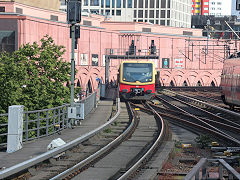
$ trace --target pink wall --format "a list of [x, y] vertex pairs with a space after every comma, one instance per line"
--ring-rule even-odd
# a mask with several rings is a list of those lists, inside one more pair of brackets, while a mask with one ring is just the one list
[[[91, 17], [82, 16], [82, 22], [85, 20], [92, 21], [93, 25], [100, 27], [81, 26], [81, 37], [78, 42], [78, 47], [75, 51], [76, 55], [76, 67], [78, 70], [76, 77], [76, 83], [78, 79], [84, 90], [90, 80], [93, 89], [97, 88], [97, 84], [96, 77], [101, 78], [104, 83], [105, 75], [104, 58], [105, 50], [110, 48], [115, 49], [127, 49], [133, 39], [137, 49], [148, 49], [153, 39], [157, 48], [161, 50], [159, 59], [155, 61], [158, 70], [160, 70], [160, 81], [162, 85], [169, 85], [171, 81], [177, 86], [181, 86], [185, 80], [190, 85], [196, 85], [199, 80], [203, 86], [209, 86], [213, 81], [217, 87], [220, 82], [220, 76], [223, 64], [224, 56], [223, 52], [224, 42], [220, 42], [216, 40], [210, 40], [208, 44], [208, 52], [206, 55], [207, 39], [200, 36], [201, 30], [158, 26], [144, 23], [115, 23], [103, 22], [104, 18], [102, 16], [94, 15]], [[30, 16], [0, 15], [0, 19], [13, 18], [18, 19], [18, 41], [20, 45], [27, 43], [31, 43], [35, 41], [39, 42], [42, 37], [47, 34], [53, 38], [56, 44], [65, 46], [67, 51], [63, 58], [70, 63], [71, 43], [69, 36], [69, 27], [66, 23], [50, 21], [49, 20]], [[119, 63], [123, 60], [112, 60], [110, 64], [110, 80], [116, 80]], [[162, 58], [169, 58], [170, 62], [170, 66], [167, 70], [162, 68]], [[92, 66], [92, 54], [98, 54], [98, 66]], [[183, 31], [192, 31], [194, 35], [199, 37], [192, 37], [182, 36]], [[152, 27], [152, 33], [141, 33], [143, 27], [147, 28]], [[49, 16], [52, 12], [47, 12], [37, 9], [41, 12], [32, 15], [41, 15], [43, 12], [45, 17]], [[182, 59], [182, 68], [176, 68], [176, 59]], [[87, 58], [82, 65], [81, 57]], [[11, 10], [12, 5], [7, 8]]]

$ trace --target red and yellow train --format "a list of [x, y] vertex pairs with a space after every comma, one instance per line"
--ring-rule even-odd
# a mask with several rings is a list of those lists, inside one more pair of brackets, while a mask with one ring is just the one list
[[153, 98], [155, 94], [155, 78], [156, 72], [154, 63], [149, 61], [142, 61], [138, 60], [140, 61], [124, 61], [120, 64], [119, 73], [119, 94], [121, 99], [128, 100], [149, 100]]
[[221, 96], [224, 103], [230, 106], [231, 110], [232, 108], [233, 110], [234, 106], [240, 106], [240, 56], [238, 56], [239, 53], [234, 54], [236, 55], [232, 55], [227, 59], [225, 60], [223, 69], [221, 77], [221, 82], [220, 87], [221, 85]]

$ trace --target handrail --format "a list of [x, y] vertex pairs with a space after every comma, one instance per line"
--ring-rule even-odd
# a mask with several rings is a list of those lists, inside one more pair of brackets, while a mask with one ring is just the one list
[[55, 156], [65, 151], [70, 148], [75, 146], [80, 143], [88, 139], [96, 134], [102, 130], [103, 130], [117, 118], [120, 113], [121, 110], [120, 105], [120, 100], [118, 97], [117, 101], [118, 105], [118, 111], [112, 119], [111, 119], [101, 126], [92, 131], [87, 133], [76, 139], [57, 148], [55, 148], [38, 156], [31, 159], [15, 165], [2, 171], [0, 171], [0, 179], [6, 178], [16, 173], [24, 170], [36, 164]]
[[[195, 177], [195, 179], [207, 179], [207, 164], [210, 162], [218, 162], [219, 164], [219, 179], [223, 179], [223, 166], [227, 171], [230, 178], [230, 176], [233, 177], [231, 176], [235, 177], [231, 179], [240, 179], [240, 174], [232, 167], [225, 161], [222, 159], [212, 159], [202, 158], [193, 168], [184, 178], [184, 180], [193, 180], [191, 179]], [[200, 176], [200, 173], [200, 169], [202, 169], [202, 172]]]

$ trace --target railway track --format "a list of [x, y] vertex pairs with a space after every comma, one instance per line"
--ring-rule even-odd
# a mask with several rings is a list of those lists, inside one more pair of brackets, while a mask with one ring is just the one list
[[204, 102], [212, 104], [215, 106], [217, 106], [240, 114], [240, 107], [236, 107], [233, 109], [228, 106], [229, 105], [224, 104], [222, 99], [221, 98], [220, 88], [217, 92], [217, 89], [205, 89], [204, 91], [193, 89], [195, 88], [190, 88], [186, 91], [185, 91], [177, 89], [173, 89], [173, 91], [179, 93], [177, 94], [181, 94], [185, 96], [189, 96]]
[[[17, 171], [16, 167], [11, 167], [14, 171], [2, 173], [0, 178], [34, 179], [87, 179], [91, 178], [106, 179], [124, 179], [136, 176], [139, 168], [150, 158], [165, 138], [167, 134], [166, 129], [167, 126], [158, 114], [152, 109], [152, 115], [145, 113], [134, 111], [128, 103], [121, 103], [118, 109], [121, 109], [121, 114], [117, 113], [109, 123], [102, 128], [98, 128], [99, 130], [94, 132], [94, 135], [88, 137], [80, 140], [72, 146], [66, 147], [62, 150], [58, 151], [52, 157], [48, 154], [43, 154], [40, 159], [28, 167]], [[144, 105], [150, 108], [148, 104]], [[49, 157], [43, 157], [44, 155]]]
[[197, 100], [192, 98], [189, 101], [189, 98], [169, 91], [163, 91], [163, 93], [157, 97], [164, 105], [168, 109], [173, 109], [169, 110], [175, 117], [177, 120], [176, 116], [181, 117], [179, 116], [184, 116], [181, 121], [190, 124], [194, 125], [197, 129], [202, 128], [206, 129], [203, 131], [208, 131], [208, 133], [212, 134], [213, 138], [217, 138], [220, 140], [225, 139], [225, 142], [229, 143], [230, 142], [235, 145], [240, 146], [239, 135], [240, 129], [239, 122], [239, 118], [236, 113], [236, 117], [227, 115], [218, 109], [216, 114], [216, 109], [214, 109], [214, 106], [208, 107], [207, 104], [201, 102]]
[[[108, 153], [103, 157], [99, 159], [88, 168], [81, 172], [80, 170], [78, 175], [75, 171], [74, 173], [77, 174], [73, 179], [93, 179], [97, 177], [99, 179], [125, 179], [129, 177], [132, 178], [136, 175], [137, 170], [152, 154], [156, 148], [160, 144], [163, 139], [165, 135], [165, 125], [162, 124], [161, 117], [157, 117], [158, 121], [157, 122], [153, 115], [152, 117], [145, 113], [136, 112], [132, 114], [134, 122], [136, 122], [134, 128], [128, 138], [124, 138], [125, 140], [119, 143], [117, 147], [114, 148], [114, 150]], [[64, 179], [69, 179], [73, 177], [73, 171], [70, 175]], [[59, 175], [51, 179], [56, 179], [63, 178], [61, 175]], [[120, 115], [119, 118], [125, 118]], [[72, 171], [70, 168], [68, 171]]]

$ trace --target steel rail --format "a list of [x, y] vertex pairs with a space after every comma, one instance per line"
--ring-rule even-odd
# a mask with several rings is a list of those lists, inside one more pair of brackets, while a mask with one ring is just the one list
[[226, 139], [230, 140], [235, 143], [239, 145], [240, 145], [240, 141], [229, 135], [223, 132], [217, 128], [205, 122], [196, 116], [189, 113], [173, 104], [168, 102], [165, 100], [159, 97], [157, 97], [166, 103], [171, 105], [172, 106], [185, 113], [197, 120], [210, 127], [214, 129], [218, 132], [218, 134], [225, 138], [228, 138]]
[[141, 157], [134, 165], [121, 175], [122, 176], [117, 179], [119, 180], [124, 180], [126, 179], [135, 171], [141, 166], [143, 161], [146, 160], [147, 156], [149, 156], [163, 139], [164, 139], [164, 136], [166, 132], [166, 124], [165, 122], [157, 112], [148, 104], [147, 105], [152, 111], [153, 112], [157, 115], [160, 120], [162, 125], [161, 127], [162, 127], [160, 132], [159, 135], [156, 140], [152, 146], [146, 153], [146, 154]]
[[[158, 112], [161, 116], [166, 116], [164, 117], [170, 118], [169, 121], [174, 124], [178, 126], [183, 126], [181, 127], [186, 128], [186, 126], [182, 125], [185, 124], [186, 124], [192, 127], [195, 127], [195, 129], [201, 129], [208, 132], [212, 133], [216, 133], [215, 134], [223, 137], [228, 140], [229, 140], [229, 138], [224, 136], [220, 133], [219, 132], [203, 126], [190, 121], [185, 120], [180, 118], [179, 117], [174, 115], [170, 115], [166, 113]], [[136, 106], [134, 107], [137, 107], [141, 109], [146, 112], [148, 112], [147, 109], [139, 106], [134, 105]], [[198, 134], [200, 133], [195, 133], [197, 132], [192, 129], [188, 129], [194, 133]], [[154, 105], [151, 105], [155, 107], [156, 108], [160, 108]], [[189, 115], [182, 113], [184, 115], [189, 116]], [[178, 122], [183, 122], [181, 125], [181, 123]], [[175, 120], [172, 120], [173, 119]]]
[[33, 166], [41, 162], [59, 154], [73, 147], [86, 140], [103, 130], [109, 125], [115, 121], [119, 115], [121, 111], [120, 104], [120, 100], [121, 99], [117, 98], [117, 104], [118, 110], [114, 117], [112, 118], [106, 123], [102, 125], [94, 130], [89, 132], [74, 140], [70, 142], [65, 144], [60, 147], [53, 149], [38, 156], [31, 159], [15, 165], [4, 170], [0, 171], [0, 179], [3, 179], [11, 176], [17, 173]]
[[[55, 180], [60, 179], [65, 177], [73, 171], [77, 169], [79, 169], [86, 164], [91, 162], [91, 161], [95, 159], [101, 155], [106, 152], [116, 144], [120, 141], [125, 138], [127, 134], [131, 131], [134, 125], [136, 119], [134, 118], [132, 118], [131, 124], [128, 127], [123, 133], [111, 142], [102, 148], [98, 151], [88, 157], [82, 161], [78, 163], [72, 167], [68, 169], [54, 177], [49, 180]], [[132, 117], [134, 117], [134, 115], [132, 109], [130, 108], [131, 113]], [[129, 102], [128, 105], [130, 107]]]
[[164, 91], [176, 94], [177, 96], [181, 96], [185, 98], [189, 99], [193, 101], [195, 101], [199, 103], [201, 103], [205, 105], [213, 108], [227, 113], [238, 117], [240, 118], [240, 113], [237, 113], [223, 108], [215, 106], [211, 104], [204, 102], [200, 100], [197, 100], [193, 98], [189, 97], [186, 96], [181, 94], [181, 95], [169, 90], [164, 90]]
[[[196, 106], [181, 100], [174, 97], [170, 97], [173, 98], [175, 100], [187, 105], [188, 105], [194, 108], [210, 115], [214, 117], [223, 120], [221, 121], [225, 121], [236, 126], [240, 127], [240, 125], [237, 123], [235, 123], [229, 120], [215, 114], [214, 114], [211, 112], [205, 110]], [[226, 124], [224, 125], [228, 127], [229, 127], [235, 130], [239, 133], [240, 133], [240, 129], [236, 127]], [[219, 122], [218, 122], [214, 122], [218, 124], [224, 124]], [[211, 121], [213, 120], [209, 120], [207, 121]]]

